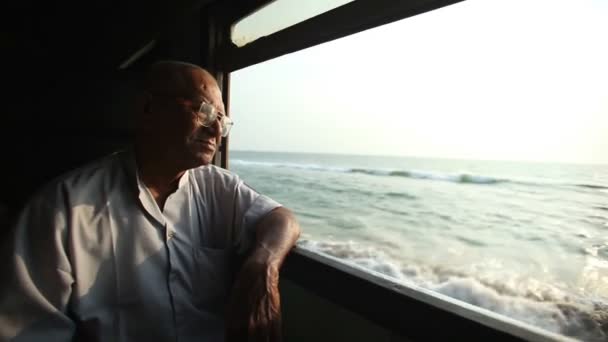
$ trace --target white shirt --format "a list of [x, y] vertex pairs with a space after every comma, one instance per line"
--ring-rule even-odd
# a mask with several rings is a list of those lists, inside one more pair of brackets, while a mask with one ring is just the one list
[[54, 181], [31, 199], [17, 220], [13, 237], [5, 251], [10, 254], [2, 263], [4, 281], [0, 285], [0, 340], [31, 341], [69, 341], [73, 339], [90, 341], [222, 341], [224, 331], [224, 309], [230, 289], [236, 257], [241, 256], [253, 245], [256, 222], [280, 204], [258, 193], [229, 171], [211, 165], [189, 170], [181, 177], [177, 190], [168, 197], [162, 212], [138, 175], [133, 153], [120, 152], [89, 164]]

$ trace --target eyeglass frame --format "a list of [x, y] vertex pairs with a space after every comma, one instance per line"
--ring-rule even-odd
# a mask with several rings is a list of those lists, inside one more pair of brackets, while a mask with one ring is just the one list
[[[197, 119], [200, 124], [204, 127], [208, 127], [212, 126], [215, 121], [218, 120], [218, 115], [220, 122], [220, 128], [222, 132], [222, 137], [227, 137], [231, 128], [234, 124], [233, 120], [224, 113], [218, 110], [216, 107], [204, 100], [203, 100], [197, 112]], [[205, 115], [207, 118], [201, 118], [201, 114]], [[207, 108], [206, 112], [203, 108]]]
[[[196, 118], [198, 123], [205, 127], [211, 127], [216, 120], [218, 120], [219, 115], [220, 122], [221, 136], [225, 138], [227, 137], [231, 129], [234, 124], [234, 121], [224, 113], [220, 111], [214, 106], [205, 100], [203, 99], [199, 107], [196, 111]], [[151, 96], [157, 95], [179, 99], [182, 99], [193, 103], [196, 101], [184, 97], [179, 95], [160, 93], [150, 93]], [[211, 110], [211, 113], [209, 113], [202, 108], [207, 108]], [[207, 118], [201, 118], [202, 114]]]

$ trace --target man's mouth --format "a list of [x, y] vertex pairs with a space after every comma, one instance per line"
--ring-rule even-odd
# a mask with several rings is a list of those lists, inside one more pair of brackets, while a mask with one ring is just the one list
[[211, 148], [215, 148], [215, 143], [209, 140], [202, 140], [198, 139], [194, 141], [201, 145]]

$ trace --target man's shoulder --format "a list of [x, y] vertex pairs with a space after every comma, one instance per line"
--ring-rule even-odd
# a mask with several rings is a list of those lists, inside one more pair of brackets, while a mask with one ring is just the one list
[[218, 178], [235, 179], [239, 179], [239, 176], [235, 173], [231, 171], [215, 165], [210, 164], [191, 169], [191, 171], [196, 175], [200, 175], [208, 177]]
[[199, 182], [208, 183], [217, 183], [226, 185], [231, 184], [238, 184], [241, 180], [239, 176], [235, 173], [229, 170], [220, 167], [215, 165], [209, 165], [201, 166], [190, 170], [193, 175], [195, 179]]
[[54, 194], [58, 191], [77, 194], [83, 192], [95, 191], [100, 187], [107, 186], [107, 182], [112, 180], [117, 181], [117, 177], [122, 173], [121, 160], [125, 152], [121, 151], [102, 156], [87, 162], [75, 168], [60, 174], [43, 185], [35, 195], [40, 196], [46, 196]]
[[99, 179], [97, 178], [110, 176], [114, 173], [121, 171], [121, 158], [125, 152], [121, 151], [109, 154], [87, 162], [78, 167], [59, 176], [56, 180], [58, 182], [67, 183], [76, 185], [82, 183], [90, 183]]

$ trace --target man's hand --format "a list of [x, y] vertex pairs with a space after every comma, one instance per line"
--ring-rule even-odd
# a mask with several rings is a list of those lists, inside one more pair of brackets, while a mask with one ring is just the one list
[[226, 341], [232, 342], [255, 341], [281, 341], [281, 320], [280, 297], [278, 286], [279, 280], [279, 268], [277, 262], [272, 262], [268, 252], [260, 246], [251, 257], [247, 259], [236, 279], [228, 309]]
[[294, 216], [288, 209], [280, 207], [274, 210], [264, 217], [256, 226], [256, 246], [252, 253], [246, 260], [237, 276], [227, 311], [226, 342], [239, 342], [252, 341], [274, 342], [281, 341], [282, 334], [279, 283], [279, 270], [286, 256], [295, 243], [300, 233], [300, 228]]

